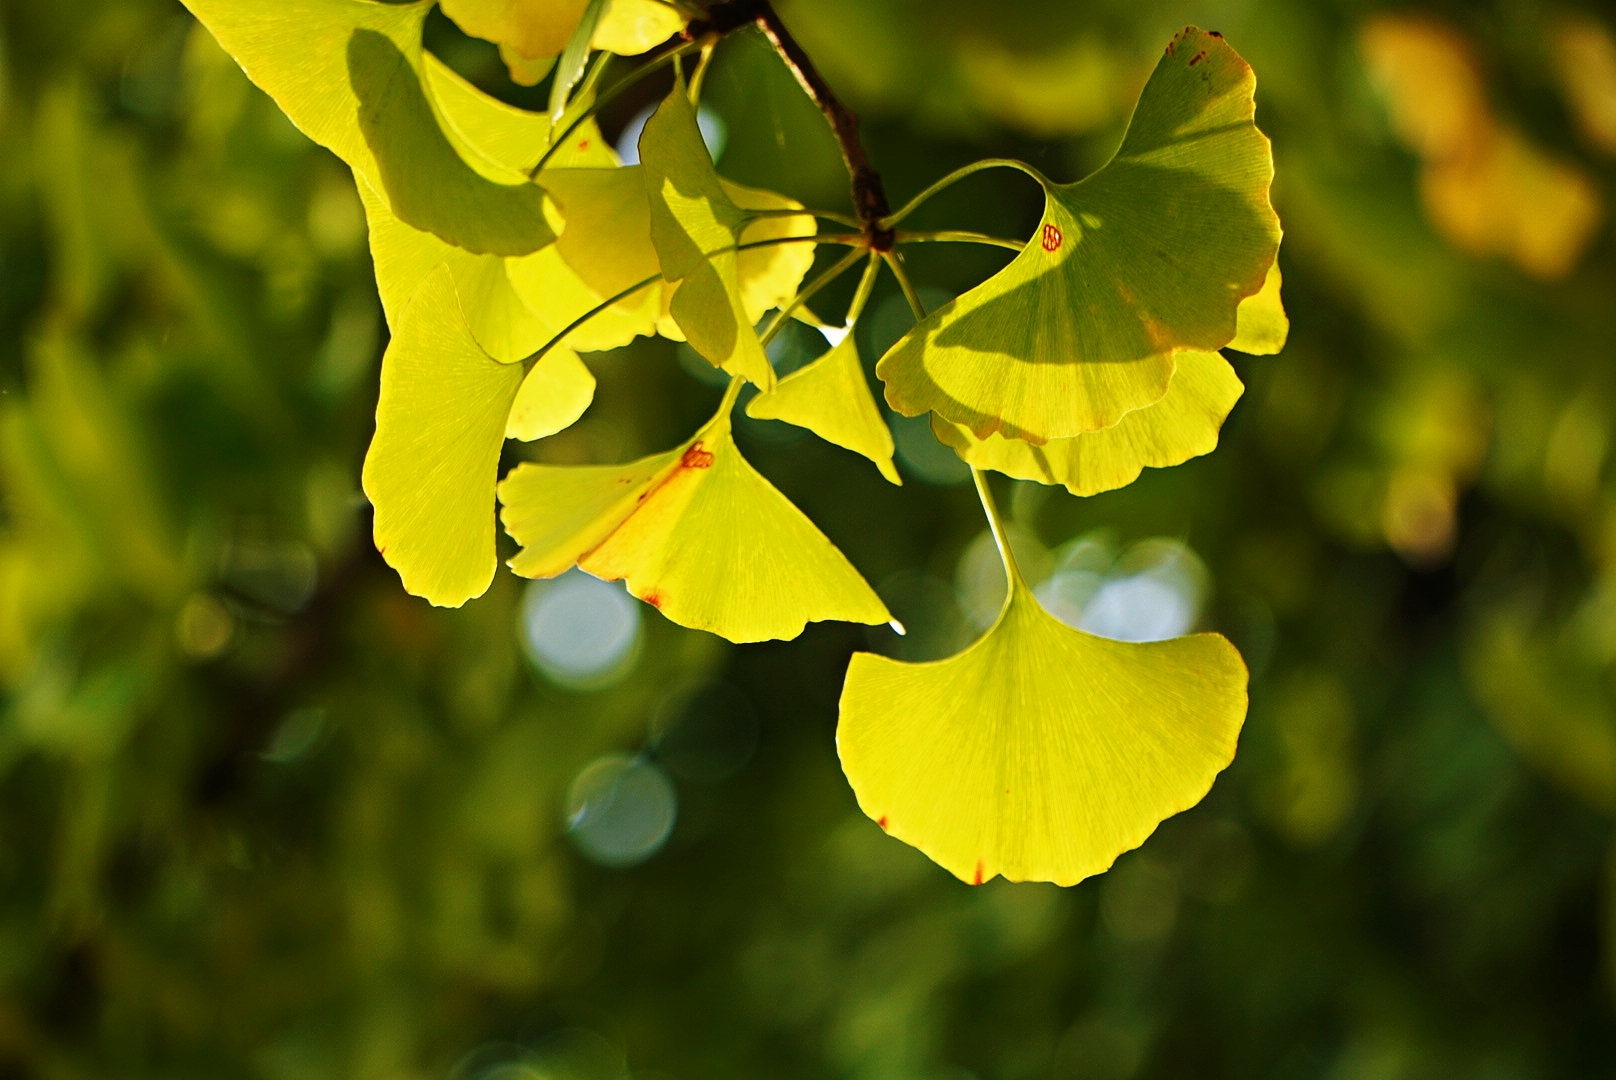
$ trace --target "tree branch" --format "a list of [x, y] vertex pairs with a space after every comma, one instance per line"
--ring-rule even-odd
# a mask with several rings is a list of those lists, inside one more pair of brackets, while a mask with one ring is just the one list
[[844, 106], [780, 18], [769, 0], [722, 0], [708, 8], [707, 19], [691, 22], [685, 36], [695, 39], [708, 34], [724, 34], [754, 21], [763, 31], [811, 99], [825, 115], [838, 142], [851, 179], [854, 207], [871, 250], [884, 253], [893, 249], [894, 231], [879, 222], [891, 213], [880, 174], [871, 166], [860, 140], [858, 117]]

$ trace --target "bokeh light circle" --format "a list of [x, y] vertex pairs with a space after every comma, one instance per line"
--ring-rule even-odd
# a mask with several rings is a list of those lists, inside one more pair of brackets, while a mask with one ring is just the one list
[[567, 832], [583, 856], [600, 865], [617, 868], [631, 867], [651, 857], [664, 845], [673, 828], [677, 814], [677, 795], [672, 783], [660, 767], [643, 758], [609, 754], [590, 763], [577, 776], [570, 788], [566, 810]]

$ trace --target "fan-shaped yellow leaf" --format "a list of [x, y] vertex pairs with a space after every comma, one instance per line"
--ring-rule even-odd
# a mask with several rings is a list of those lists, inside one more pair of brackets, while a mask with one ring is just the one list
[[412, 62], [420, 56], [423, 21], [433, 4], [428, 0], [403, 5], [357, 0], [183, 0], [194, 16], [208, 29], [257, 86], [267, 92], [300, 130], [333, 152], [380, 190], [375, 160], [358, 124], [359, 99], [350, 85], [347, 48], [355, 29], [366, 29], [386, 35]]
[[956, 450], [969, 465], [1047, 484], [1062, 484], [1075, 495], [1086, 496], [1132, 484], [1144, 467], [1165, 468], [1215, 450], [1221, 425], [1245, 389], [1232, 368], [1218, 353], [1190, 351], [1176, 355], [1177, 367], [1166, 395], [1154, 404], [1125, 414], [1116, 425], [1103, 430], [1037, 445], [995, 433], [982, 440], [933, 413], [932, 426], [939, 439]]
[[1288, 338], [1289, 324], [1281, 297], [1282, 277], [1277, 260], [1270, 267], [1263, 289], [1242, 301], [1237, 312], [1237, 334], [1227, 347], [1251, 355], [1273, 355], [1282, 351]]
[[544, 215], [544, 191], [524, 178], [509, 184], [488, 180], [462, 158], [445, 133], [430, 102], [418, 70], [420, 47], [413, 49], [413, 61], [385, 34], [365, 28], [353, 32], [348, 48], [349, 78], [359, 101], [358, 122], [376, 160], [377, 172], [393, 212], [402, 220], [472, 252], [516, 256], [530, 253], [555, 239]]
[[1272, 169], [1268, 140], [1254, 125], [1253, 75], [1248, 65], [1218, 36], [1189, 28], [1175, 38], [1147, 83], [1118, 154], [1094, 176], [1066, 186], [1045, 181], [1046, 209], [1040, 227], [1026, 247], [1004, 270], [926, 318], [890, 350], [877, 367], [892, 408], [908, 416], [933, 411], [983, 437], [998, 432], [1037, 443], [1103, 429], [1165, 395], [1173, 372], [1172, 350], [1221, 348], [1236, 336], [1236, 307], [1261, 288], [1279, 243], [1279, 225], [1267, 198]]
[[1066, 626], [1045, 611], [1022, 583], [1015, 581], [996, 625], [965, 652], [946, 660], [912, 665], [865, 653], [853, 655], [841, 698], [837, 750], [861, 809], [892, 835], [911, 844], [965, 882], [1040, 880], [1068, 885], [1108, 869], [1118, 855], [1141, 844], [1162, 820], [1197, 803], [1232, 759], [1246, 708], [1247, 671], [1238, 653], [1221, 635], [1205, 634], [1143, 644], [1109, 641]]
[[705, 630], [739, 642], [796, 637], [809, 621], [836, 620], [878, 624], [891, 620], [883, 604], [848, 561], [809, 520], [746, 462], [732, 442], [727, 404], [691, 441], [673, 451], [621, 466], [570, 467], [522, 464], [499, 485], [503, 525], [524, 549], [509, 563], [516, 574], [550, 578], [574, 564], [605, 580], [626, 579], [630, 591], [679, 624]]
[[386, 560], [400, 575], [407, 590], [440, 606], [457, 606], [487, 590], [495, 569], [493, 496], [507, 419], [524, 378], [521, 365], [497, 363], [480, 348], [467, 329], [449, 269], [441, 267], [427, 277], [401, 318], [384, 357], [376, 430], [364, 462], [362, 485], [374, 508], [374, 540]]
[[754, 397], [747, 407], [747, 415], [760, 419], [778, 419], [809, 429], [824, 439], [869, 458], [891, 483], [902, 484], [893, 463], [894, 441], [871, 394], [856, 347], [854, 334], [850, 334], [823, 356], [779, 381], [773, 390]]
[[686, 20], [672, 4], [656, 0], [612, 0], [595, 31], [592, 41], [593, 47], [626, 56], [643, 53], [666, 41], [684, 29]]
[[505, 434], [506, 438], [528, 441], [546, 437], [568, 428], [581, 416], [593, 400], [596, 380], [586, 365], [569, 349], [558, 346], [552, 348], [534, 364], [524, 379], [508, 416]]
[[639, 142], [650, 209], [651, 234], [665, 280], [678, 286], [669, 303], [670, 314], [694, 350], [714, 365], [766, 389], [773, 385], [774, 375], [747, 313], [740, 285], [737, 246], [747, 215], [725, 192], [701, 137], [683, 83], [680, 78], [646, 125]]

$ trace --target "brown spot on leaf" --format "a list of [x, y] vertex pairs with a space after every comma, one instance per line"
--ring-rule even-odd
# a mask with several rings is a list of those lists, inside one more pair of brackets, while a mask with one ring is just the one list
[[888, 816], [881, 816], [878, 821], [878, 825], [885, 831], [888, 827]]
[[979, 860], [976, 865], [975, 875], [973, 885], [982, 885], [984, 878], [984, 866], [983, 861]]
[[582, 140], [578, 143], [578, 151], [584, 151], [588, 149], [590, 145], [590, 140], [586, 138]]
[[1206, 58], [1206, 51], [1203, 50], [1197, 53], [1189, 62], [1188, 66], [1193, 67]]
[[710, 452], [703, 449], [702, 443], [699, 441], [692, 444], [681, 459], [680, 467], [690, 469], [704, 469], [710, 467], [714, 460], [714, 455]]
[[652, 590], [643, 597], [644, 601], [661, 611], [663, 601], [659, 591]]
[[1208, 34], [1212, 37], [1220, 40], [1224, 37], [1220, 32], [1216, 31], [1209, 31]]
[[1058, 250], [1063, 242], [1063, 233], [1054, 223], [1047, 223], [1042, 226], [1041, 245], [1046, 252], [1053, 252]]

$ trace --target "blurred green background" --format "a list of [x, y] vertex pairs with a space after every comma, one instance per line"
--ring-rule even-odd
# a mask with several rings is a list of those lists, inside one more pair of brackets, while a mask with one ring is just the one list
[[[1094, 499], [999, 481], [1042, 595], [1075, 622], [1136, 637], [1196, 625], [1228, 633], [1252, 667], [1252, 706], [1237, 759], [1206, 800], [1082, 886], [962, 885], [860, 816], [834, 756], [835, 699], [852, 649], [939, 657], [972, 637], [1001, 586], [964, 473], [916, 421], [896, 424], [905, 487], [888, 487], [865, 461], [777, 423], [738, 422], [741, 447], [875, 582], [912, 635], [820, 624], [795, 642], [730, 647], [578, 576], [532, 587], [506, 574], [463, 611], [438, 611], [407, 595], [373, 550], [359, 480], [385, 335], [350, 177], [301, 136], [172, 0], [0, 0], [0, 1078], [603, 1080], [633, 1078], [1516, 1078], [1613, 1076], [1616, 967], [1616, 480], [1607, 468], [1616, 416], [1616, 42], [1602, 9], [1520, 0], [1389, 8], [1358, 0], [797, 0], [781, 10], [853, 108], [896, 202], [968, 159], [1013, 154], [1067, 180], [1103, 163], [1160, 48], [1186, 22], [1221, 30], [1258, 70], [1258, 121], [1274, 140], [1291, 344], [1279, 358], [1234, 358], [1248, 387], [1215, 454]], [[830, 135], [759, 37], [747, 32], [723, 45], [704, 96], [727, 176], [840, 210], [847, 188]], [[615, 461], [675, 445], [720, 393], [667, 341], [590, 357], [602, 390], [579, 426], [517, 453], [559, 462]], [[1041, 210], [1035, 187], [1016, 173], [974, 176], [928, 207], [916, 224], [1026, 236]], [[957, 293], [1003, 264], [1004, 251], [930, 245], [909, 260], [930, 303]], [[430, 46], [490, 92], [537, 108], [547, 91], [511, 85], [493, 52], [434, 16]], [[858, 332], [868, 362], [909, 323], [888, 280]], [[660, 91], [652, 83], [605, 113], [613, 137]], [[784, 369], [826, 347], [805, 328], [777, 350]], [[815, 305], [836, 320], [853, 282]]]

